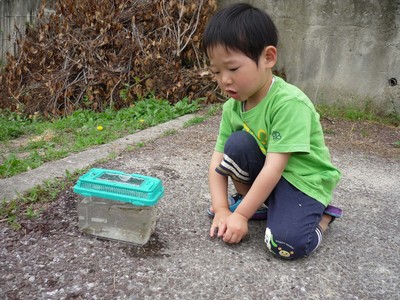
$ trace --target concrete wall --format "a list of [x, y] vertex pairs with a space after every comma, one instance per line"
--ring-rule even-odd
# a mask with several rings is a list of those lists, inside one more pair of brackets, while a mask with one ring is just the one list
[[[325, 102], [364, 107], [371, 105], [386, 113], [400, 113], [400, 0], [260, 0], [244, 1], [266, 10], [271, 16], [278, 28], [280, 41], [278, 48], [278, 69], [285, 69], [288, 81], [302, 88], [314, 102]], [[239, 1], [219, 0], [220, 7]]]
[[[323, 102], [356, 105], [363, 107], [372, 104], [385, 113], [400, 112], [400, 0], [246, 0], [241, 0], [265, 9], [271, 16], [277, 25], [280, 37], [277, 68], [286, 72], [288, 81], [302, 88], [314, 102]], [[14, 23], [23, 31], [26, 22], [33, 23], [41, 0], [0, 0], [0, 26], [1, 44], [0, 59], [4, 59], [5, 51], [13, 52], [15, 48], [15, 36]], [[220, 6], [238, 2], [233, 0], [218, 0]], [[11, 34], [11, 42], [6, 38]], [[55, 0], [48, 0], [49, 5]]]
[[[20, 32], [24, 34], [25, 26], [28, 23], [33, 24], [36, 18], [36, 15], [40, 7], [41, 0], [0, 0], [0, 40], [1, 38], [0, 60], [3, 60], [5, 57], [5, 53], [9, 52], [14, 54], [16, 50], [16, 46], [15, 42], [17, 34], [15, 27], [19, 28]], [[49, 7], [55, 0], [48, 0]]]

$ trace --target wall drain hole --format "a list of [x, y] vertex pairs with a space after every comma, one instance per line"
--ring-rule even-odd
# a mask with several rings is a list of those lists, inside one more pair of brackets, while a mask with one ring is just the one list
[[398, 83], [396, 78], [390, 78], [388, 81], [389, 86], [396, 86]]

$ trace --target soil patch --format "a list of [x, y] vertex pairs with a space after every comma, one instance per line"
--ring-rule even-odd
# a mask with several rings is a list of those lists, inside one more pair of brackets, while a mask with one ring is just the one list
[[332, 151], [347, 151], [351, 153], [363, 153], [377, 156], [385, 158], [400, 159], [400, 128], [398, 127], [380, 124], [368, 121], [353, 121], [338, 119], [333, 120], [324, 118], [321, 121], [325, 133], [326, 143], [331, 150]]

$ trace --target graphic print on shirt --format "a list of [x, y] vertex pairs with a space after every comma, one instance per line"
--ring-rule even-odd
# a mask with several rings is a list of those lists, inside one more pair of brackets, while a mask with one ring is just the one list
[[243, 127], [245, 131], [249, 133], [259, 142], [258, 144], [260, 149], [265, 156], [267, 152], [267, 146], [268, 136], [267, 132], [263, 129], [258, 130], [257, 134], [254, 133], [244, 121], [243, 123]]

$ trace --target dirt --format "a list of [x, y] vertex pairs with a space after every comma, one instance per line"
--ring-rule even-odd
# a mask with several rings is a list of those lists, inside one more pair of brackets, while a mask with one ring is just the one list
[[[102, 273], [105, 269], [114, 270], [114, 260], [120, 258], [111, 256], [116, 253], [122, 253], [124, 257], [135, 257], [139, 262], [143, 258], [155, 258], [165, 256], [163, 242], [155, 234], [147, 245], [143, 247], [129, 247], [125, 245], [103, 242], [100, 249], [95, 250], [100, 254], [111, 255], [107, 261], [102, 261], [102, 267], [97, 266], [89, 259], [82, 264], [74, 263], [77, 254], [76, 250], [89, 253], [93, 252], [93, 248], [100, 245], [96, 239], [92, 242], [83, 241], [77, 227], [76, 212], [77, 195], [72, 192], [72, 185], [59, 193], [56, 201], [42, 205], [44, 212], [36, 219], [22, 218], [20, 231], [15, 231], [8, 226], [7, 222], [0, 222], [0, 236], [3, 236], [0, 248], [0, 298], [11, 299], [30, 299], [30, 292], [34, 291], [44, 299], [55, 299], [61, 294], [63, 299], [87, 299], [88, 295], [101, 295], [108, 299], [117, 299], [123, 293], [128, 295], [128, 291], [118, 291], [115, 287], [115, 280], [105, 282]], [[397, 144], [400, 140], [400, 128], [369, 122], [354, 122], [343, 120], [336, 120], [322, 119], [327, 144], [333, 154], [337, 152], [359, 153], [391, 159], [400, 160], [400, 148]], [[77, 276], [91, 281], [79, 287], [75, 286]], [[202, 135], [199, 139], [203, 138], [210, 142], [210, 136]], [[50, 294], [45, 291], [55, 291], [59, 294]], [[173, 135], [166, 138], [173, 142]], [[112, 166], [113, 162], [109, 161], [106, 166]], [[25, 273], [24, 278], [18, 277]], [[56, 245], [49, 244], [50, 240]]]
[[[385, 125], [373, 122], [361, 121], [356, 122], [342, 119], [330, 119], [324, 118], [321, 120], [324, 130], [327, 144], [330, 148], [337, 149], [352, 149], [352, 151], [360, 151], [380, 156], [391, 158], [399, 158], [400, 138], [400, 128], [395, 126]], [[20, 152], [20, 148], [26, 146], [33, 141], [50, 141], [54, 134], [48, 131], [38, 136], [25, 136], [12, 140], [9, 143], [0, 143], [0, 164], [2, 157], [6, 157], [8, 153], [14, 153], [17, 157], [22, 158], [29, 155], [29, 152]]]
[[367, 121], [353, 121], [338, 119], [327, 119], [325, 118], [321, 120], [324, 129], [326, 142], [331, 151], [347, 151], [350, 153], [364, 153], [369, 155], [373, 155], [386, 158], [396, 159], [400, 159], [400, 126], [390, 126]]
[[[358, 153], [391, 159], [400, 160], [400, 127], [381, 124], [373, 122], [360, 121], [356, 122], [342, 119], [331, 119], [323, 118], [321, 121], [325, 134], [326, 143], [332, 153], [345, 151], [349, 153]], [[61, 226], [69, 226], [59, 222], [59, 213], [56, 211], [60, 209], [59, 202], [66, 206], [67, 211], [75, 210], [74, 204], [76, 201], [75, 195], [69, 192], [71, 188], [61, 192], [56, 203], [41, 203], [33, 208], [46, 212], [38, 219], [32, 220], [23, 216], [21, 221], [22, 229], [20, 234], [26, 234], [33, 231], [38, 231], [44, 234]], [[25, 137], [16, 141], [12, 141], [8, 144], [7, 151], [12, 151], [13, 146], [18, 147], [31, 138]], [[8, 226], [5, 220], [0, 220], [0, 229]], [[56, 209], [53, 213], [52, 209]]]

